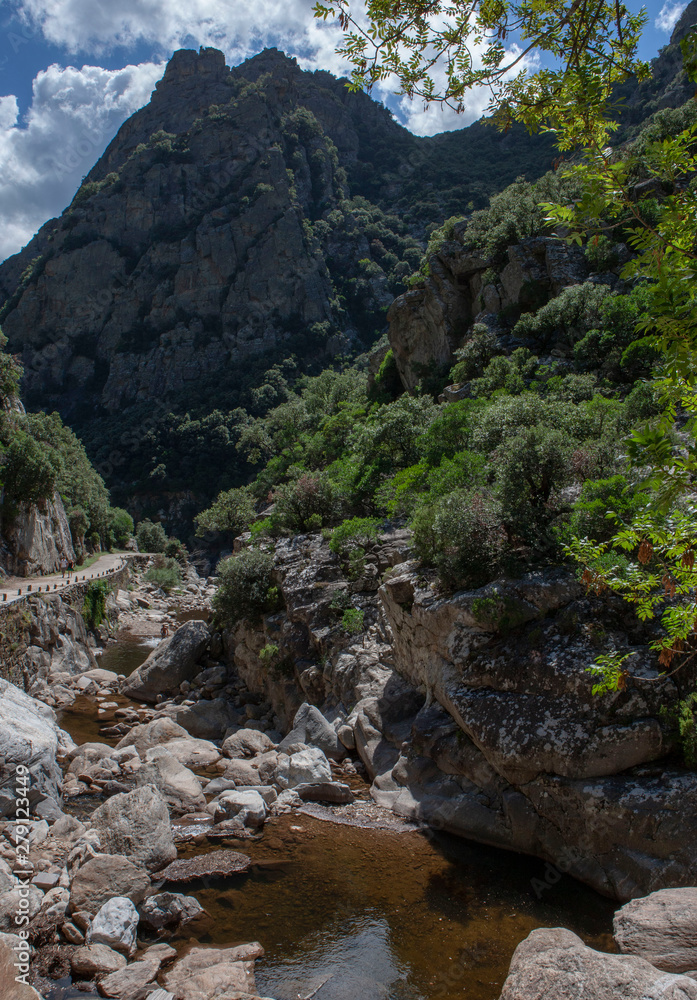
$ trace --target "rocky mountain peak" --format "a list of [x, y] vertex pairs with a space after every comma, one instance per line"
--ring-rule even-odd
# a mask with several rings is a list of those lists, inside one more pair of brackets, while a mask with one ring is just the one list
[[156, 85], [156, 89], [160, 90], [179, 83], [184, 80], [194, 78], [203, 85], [222, 79], [230, 74], [230, 69], [226, 66], [224, 52], [211, 47], [206, 48], [202, 47], [198, 51], [191, 49], [181, 49], [174, 52], [167, 65], [164, 76]]
[[675, 26], [670, 41], [671, 45], [677, 44], [692, 30], [697, 26], [697, 0], [692, 0], [683, 12]]

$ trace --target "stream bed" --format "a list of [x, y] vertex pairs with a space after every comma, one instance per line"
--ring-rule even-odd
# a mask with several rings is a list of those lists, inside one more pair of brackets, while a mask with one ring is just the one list
[[[170, 942], [181, 952], [194, 945], [229, 946], [258, 939], [266, 955], [255, 964], [258, 994], [280, 1000], [457, 1000], [497, 1000], [515, 947], [536, 926], [564, 926], [576, 932], [590, 945], [606, 951], [615, 951], [611, 933], [615, 904], [565, 875], [541, 891], [547, 869], [542, 861], [464, 841], [450, 835], [336, 824], [302, 813], [269, 818], [259, 839], [228, 842], [251, 857], [254, 865], [248, 874], [189, 883], [173, 889], [196, 896], [209, 915], [186, 928]], [[98, 732], [103, 723], [93, 700], [80, 697], [72, 708], [61, 713], [60, 724], [80, 743], [90, 740], [112, 742]], [[103, 667], [129, 674], [151, 651], [157, 641], [121, 637], [98, 660]], [[69, 988], [57, 989], [51, 1000], [85, 996]], [[225, 845], [179, 848], [183, 857]]]

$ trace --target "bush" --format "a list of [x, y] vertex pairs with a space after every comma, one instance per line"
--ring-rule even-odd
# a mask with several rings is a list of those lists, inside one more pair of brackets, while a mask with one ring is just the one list
[[583, 338], [587, 331], [601, 326], [602, 306], [604, 302], [611, 294], [610, 286], [587, 283], [567, 287], [557, 296], [534, 313], [526, 313], [522, 315], [513, 330], [513, 336], [525, 340], [531, 340], [547, 349], [552, 348], [561, 342], [566, 347], [570, 347]]
[[181, 581], [181, 570], [179, 562], [174, 558], [169, 558], [159, 554], [155, 559], [153, 567], [150, 568], [145, 575], [145, 580], [156, 585], [168, 593], [179, 585]]
[[145, 519], [138, 524], [136, 532], [136, 538], [139, 550], [148, 553], [160, 553], [164, 552], [167, 542], [167, 536], [161, 522], [153, 523], [150, 519]]
[[110, 532], [117, 547], [124, 548], [134, 533], [134, 523], [133, 519], [127, 511], [117, 507], [111, 509]]
[[455, 351], [455, 356], [458, 360], [455, 366], [451, 370], [450, 376], [452, 383], [465, 383], [483, 374], [484, 370], [494, 357], [502, 352], [496, 335], [483, 322], [473, 325], [471, 336], [462, 347]]
[[606, 516], [610, 510], [622, 517], [626, 514], [629, 518], [639, 508], [639, 500], [629, 491], [629, 483], [623, 475], [616, 475], [609, 478], [585, 482], [578, 500], [575, 504], [568, 526], [569, 534], [581, 538], [585, 537], [599, 541], [609, 540], [614, 534], [616, 530], [615, 522]]
[[187, 554], [188, 554], [186, 546], [177, 538], [170, 538], [167, 542], [164, 551], [164, 555], [169, 558], [175, 560], [181, 564], [186, 562]]
[[478, 587], [492, 580], [501, 569], [506, 551], [507, 536], [503, 527], [500, 504], [491, 495], [475, 490], [458, 490], [432, 503], [426, 503], [418, 509], [412, 522], [415, 552], [423, 562], [435, 566], [444, 585], [453, 589]]
[[372, 542], [377, 542], [381, 521], [376, 518], [353, 518], [346, 520], [333, 531], [330, 546], [331, 551], [345, 557], [354, 549], [364, 548]]
[[60, 468], [60, 461], [55, 451], [21, 431], [15, 431], [6, 453], [4, 463], [0, 468], [6, 499], [12, 503], [38, 503], [52, 497], [55, 491]]
[[248, 487], [239, 487], [220, 494], [210, 508], [197, 515], [196, 520], [197, 527], [196, 532], [197, 536], [202, 536], [209, 532], [228, 532], [237, 535], [245, 531], [256, 515], [254, 500]]
[[271, 520], [275, 530], [286, 530], [293, 533], [317, 530], [335, 517], [338, 512], [338, 495], [335, 487], [325, 474], [302, 473], [295, 481], [278, 486], [273, 493], [274, 509]]
[[218, 588], [213, 601], [216, 619], [223, 628], [231, 628], [243, 620], [257, 621], [264, 615], [272, 612], [277, 609], [279, 602], [278, 590], [272, 584], [273, 559], [271, 555], [258, 549], [247, 549], [236, 555], [232, 556], [220, 562], [216, 570], [219, 578]]
[[364, 627], [364, 610], [351, 608], [343, 612], [341, 623], [342, 628], [350, 635], [355, 635], [361, 633]]
[[98, 628], [104, 620], [106, 613], [106, 584], [99, 582], [89, 583], [83, 602], [82, 615], [89, 628]]

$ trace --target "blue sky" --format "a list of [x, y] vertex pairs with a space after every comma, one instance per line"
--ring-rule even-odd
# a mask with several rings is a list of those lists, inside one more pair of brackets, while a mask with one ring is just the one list
[[[123, 120], [146, 103], [174, 48], [214, 45], [225, 52], [229, 64], [235, 64], [267, 45], [275, 45], [297, 58], [303, 69], [325, 68], [339, 74], [346, 68], [334, 51], [339, 35], [337, 28], [317, 21], [311, 16], [312, 0], [137, 0], [0, 0], [0, 260], [20, 249], [43, 223], [62, 211]], [[479, 117], [487, 103], [485, 95], [474, 95], [464, 116], [395, 99], [388, 88], [373, 95], [386, 101], [405, 125], [418, 134], [431, 134], [465, 125]], [[645, 7], [650, 19], [642, 42], [642, 57], [650, 59], [668, 42], [674, 22], [687, 4], [678, 0], [660, 0], [643, 4], [629, 0], [634, 11]]]

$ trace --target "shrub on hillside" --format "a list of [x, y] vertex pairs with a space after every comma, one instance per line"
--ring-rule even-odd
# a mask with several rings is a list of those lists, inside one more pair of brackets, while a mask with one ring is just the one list
[[110, 531], [113, 542], [118, 548], [124, 548], [134, 534], [134, 522], [132, 517], [127, 511], [117, 507], [113, 507], [110, 512], [111, 517], [110, 524]]
[[306, 472], [293, 481], [278, 486], [273, 492], [274, 509], [271, 519], [274, 529], [294, 533], [317, 530], [335, 518], [339, 511], [339, 495], [335, 486], [326, 475]]
[[164, 552], [167, 542], [167, 537], [164, 528], [160, 522], [153, 523], [150, 519], [145, 519], [138, 524], [136, 532], [136, 538], [139, 551], [151, 553], [160, 553]]
[[507, 548], [507, 536], [503, 526], [501, 508], [496, 498], [483, 491], [462, 489], [419, 507], [412, 522], [414, 549], [424, 563], [435, 566], [444, 585], [451, 589], [479, 587], [493, 579], [502, 568]]
[[179, 563], [176, 558], [170, 558], [164, 555], [160, 554], [155, 557], [153, 566], [149, 569], [145, 575], [145, 580], [156, 585], [167, 593], [177, 587], [181, 582], [181, 568]]
[[52, 497], [55, 491], [60, 470], [60, 461], [56, 452], [22, 431], [16, 430], [5, 453], [4, 462], [0, 468], [0, 475], [4, 489], [5, 497], [10, 503], [38, 503]]
[[264, 615], [272, 612], [277, 609], [279, 602], [279, 594], [272, 581], [273, 559], [271, 555], [256, 548], [247, 549], [220, 562], [217, 567], [218, 587], [213, 602], [216, 619], [222, 628], [231, 628], [244, 620], [256, 621]]
[[611, 510], [621, 518], [630, 518], [639, 506], [639, 501], [632, 491], [629, 483], [623, 475], [617, 475], [604, 479], [587, 481], [583, 486], [570, 518], [568, 530], [570, 536], [585, 537], [599, 541], [609, 540], [617, 530], [615, 521], [607, 516]]

